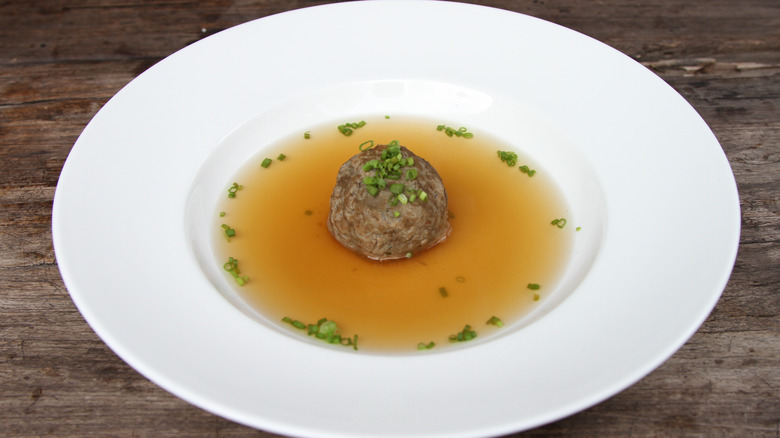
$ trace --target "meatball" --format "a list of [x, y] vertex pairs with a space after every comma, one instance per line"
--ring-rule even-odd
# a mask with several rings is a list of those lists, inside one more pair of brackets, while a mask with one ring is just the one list
[[375, 260], [389, 260], [407, 257], [429, 248], [446, 239], [452, 229], [448, 221], [448, 203], [446, 190], [438, 173], [427, 161], [417, 156], [408, 149], [393, 142], [389, 145], [381, 145], [361, 152], [351, 158], [340, 168], [330, 202], [330, 210], [327, 225], [332, 236], [348, 249]]

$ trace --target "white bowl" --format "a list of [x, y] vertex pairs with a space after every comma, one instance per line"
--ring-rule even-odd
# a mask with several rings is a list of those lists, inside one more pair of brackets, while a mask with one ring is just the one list
[[[737, 189], [727, 161], [712, 132], [684, 99], [652, 73], [619, 52], [576, 32], [524, 15], [466, 4], [410, 1], [345, 3], [297, 10], [256, 20], [211, 36], [172, 55], [133, 80], [103, 107], [79, 137], [61, 173], [53, 208], [54, 245], [61, 273], [74, 302], [97, 334], [125, 361], [167, 391], [217, 415], [260, 429], [296, 436], [496, 436], [535, 427], [583, 410], [628, 387], [663, 362], [693, 334], [715, 305], [728, 279], [736, 255], [740, 222]], [[553, 173], [584, 231], [576, 236], [575, 253], [559, 291], [539, 311], [505, 335], [464, 348], [423, 355], [386, 355], [336, 351], [297, 341], [254, 316], [237, 297], [218, 285], [225, 280], [200, 262], [211, 253], [199, 236], [224, 178], [254, 151], [235, 139], [258, 132], [257, 123], [275, 122], [259, 145], [299, 129], [302, 121], [321, 121], [389, 108], [403, 113], [455, 117], [506, 139], [516, 134], [516, 126], [545, 126], [541, 131], [522, 130], [540, 146], [523, 149]], [[230, 149], [230, 159], [214, 152]]]

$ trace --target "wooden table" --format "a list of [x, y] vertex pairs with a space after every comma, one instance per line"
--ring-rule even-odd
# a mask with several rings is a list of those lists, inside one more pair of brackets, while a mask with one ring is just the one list
[[[77, 136], [102, 105], [126, 83], [166, 56], [195, 41], [242, 22], [289, 9], [327, 3], [320, 1], [176, 0], [135, 2], [124, 0], [15, 0], [0, 3], [0, 436], [174, 436], [203, 437], [273, 436], [217, 417], [185, 403], [146, 380], [111, 352], [86, 324], [74, 306], [60, 278], [51, 244], [51, 203], [60, 171]], [[526, 433], [541, 436], [780, 436], [780, 141], [780, 3], [776, 0], [603, 0], [599, 1], [545, 0], [522, 1], [494, 0], [478, 2], [531, 15], [577, 30], [609, 44], [649, 67], [681, 93], [699, 112], [714, 131], [730, 161], [739, 186], [743, 219], [740, 251], [731, 279], [715, 310], [691, 340], [668, 361], [640, 382], [610, 399], [577, 415]]]

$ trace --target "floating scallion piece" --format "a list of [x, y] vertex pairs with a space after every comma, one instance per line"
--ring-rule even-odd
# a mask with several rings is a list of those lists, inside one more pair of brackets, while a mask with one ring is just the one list
[[497, 150], [497, 154], [501, 161], [506, 163], [510, 167], [514, 167], [517, 163], [518, 155], [514, 152]]
[[372, 148], [374, 147], [374, 141], [372, 140], [367, 140], [359, 145], [359, 149], [361, 152]]
[[339, 132], [346, 136], [350, 136], [353, 132], [353, 130], [361, 127], [365, 126], [366, 122], [364, 121], [359, 121], [361, 122], [346, 123], [338, 126]]
[[421, 342], [417, 344], [417, 350], [428, 350], [432, 349], [435, 345], [436, 344], [432, 341], [431, 340], [428, 344]]
[[289, 317], [285, 316], [282, 321], [289, 324], [298, 329], [306, 330], [307, 334], [330, 344], [339, 344], [345, 346], [352, 346], [354, 350], [358, 350], [358, 336], [346, 337], [341, 335], [341, 330], [337, 323], [326, 318], [322, 318], [315, 324], [307, 324]]
[[310, 139], [311, 137], [311, 131], [305, 131], [303, 137], [304, 135], [304, 139]]
[[534, 170], [530, 169], [527, 165], [523, 165], [519, 167], [519, 170], [523, 173], [527, 174], [530, 178], [531, 177], [536, 173], [536, 170]]
[[540, 285], [535, 283], [529, 283], [527, 286], [528, 289], [533, 290], [538, 290], [540, 289]]
[[265, 158], [262, 162], [260, 167], [267, 168], [272, 164], [272, 159], [270, 158]]
[[501, 327], [504, 325], [503, 321], [499, 318], [495, 316], [492, 316], [487, 322], [486, 324], [493, 325], [498, 326], [496, 327]]
[[301, 329], [301, 330], [306, 329], [306, 324], [302, 322], [297, 320], [293, 320], [292, 318], [288, 317], [284, 317], [283, 316], [282, 321], [291, 325], [296, 328]]
[[575, 231], [577, 231], [577, 232], [581, 230], [581, 227], [576, 227]]
[[533, 296], [533, 301], [539, 301], [540, 297], [540, 295], [535, 293]]
[[224, 217], [226, 214], [226, 212], [222, 211], [219, 212], [219, 217]]
[[477, 332], [473, 330], [470, 325], [466, 324], [463, 329], [463, 330], [453, 335], [449, 335], [449, 342], [462, 342], [469, 341], [477, 337]]
[[473, 138], [473, 133], [468, 132], [467, 128], [463, 127], [457, 129], [444, 125], [446, 124], [441, 124], [436, 127], [437, 131], [442, 131], [446, 135], [450, 137], [460, 137], [468, 139]]
[[235, 198], [236, 196], [236, 192], [241, 189], [243, 188], [243, 186], [238, 184], [235, 181], [228, 189], [228, 197], [231, 198]]
[[235, 229], [231, 228], [228, 224], [223, 224], [220, 226], [224, 229], [225, 233], [226, 239], [229, 243], [231, 237], [235, 237], [236, 234]]
[[286, 157], [287, 156], [283, 153], [281, 153], [277, 156], [277, 160], [282, 161], [284, 161]]
[[230, 256], [228, 260], [223, 266], [224, 270], [231, 274], [231, 275], [240, 286], [245, 285], [249, 281], [249, 277], [245, 275], [242, 276], [238, 266], [238, 260]]
[[553, 219], [555, 220], [551, 221], [551, 224], [557, 226], [557, 227], [562, 229], [566, 225], [566, 221], [567, 222], [565, 218], [561, 218], [557, 219]]

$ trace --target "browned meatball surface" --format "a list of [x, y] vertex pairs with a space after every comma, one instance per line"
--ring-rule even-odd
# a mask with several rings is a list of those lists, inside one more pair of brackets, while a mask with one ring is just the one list
[[340, 168], [330, 202], [330, 212], [327, 224], [331, 234], [348, 249], [375, 260], [388, 260], [408, 257], [436, 245], [447, 237], [451, 229], [448, 219], [447, 194], [441, 179], [435, 169], [425, 160], [419, 157], [403, 146], [393, 144], [379, 146], [361, 152], [351, 158]]

